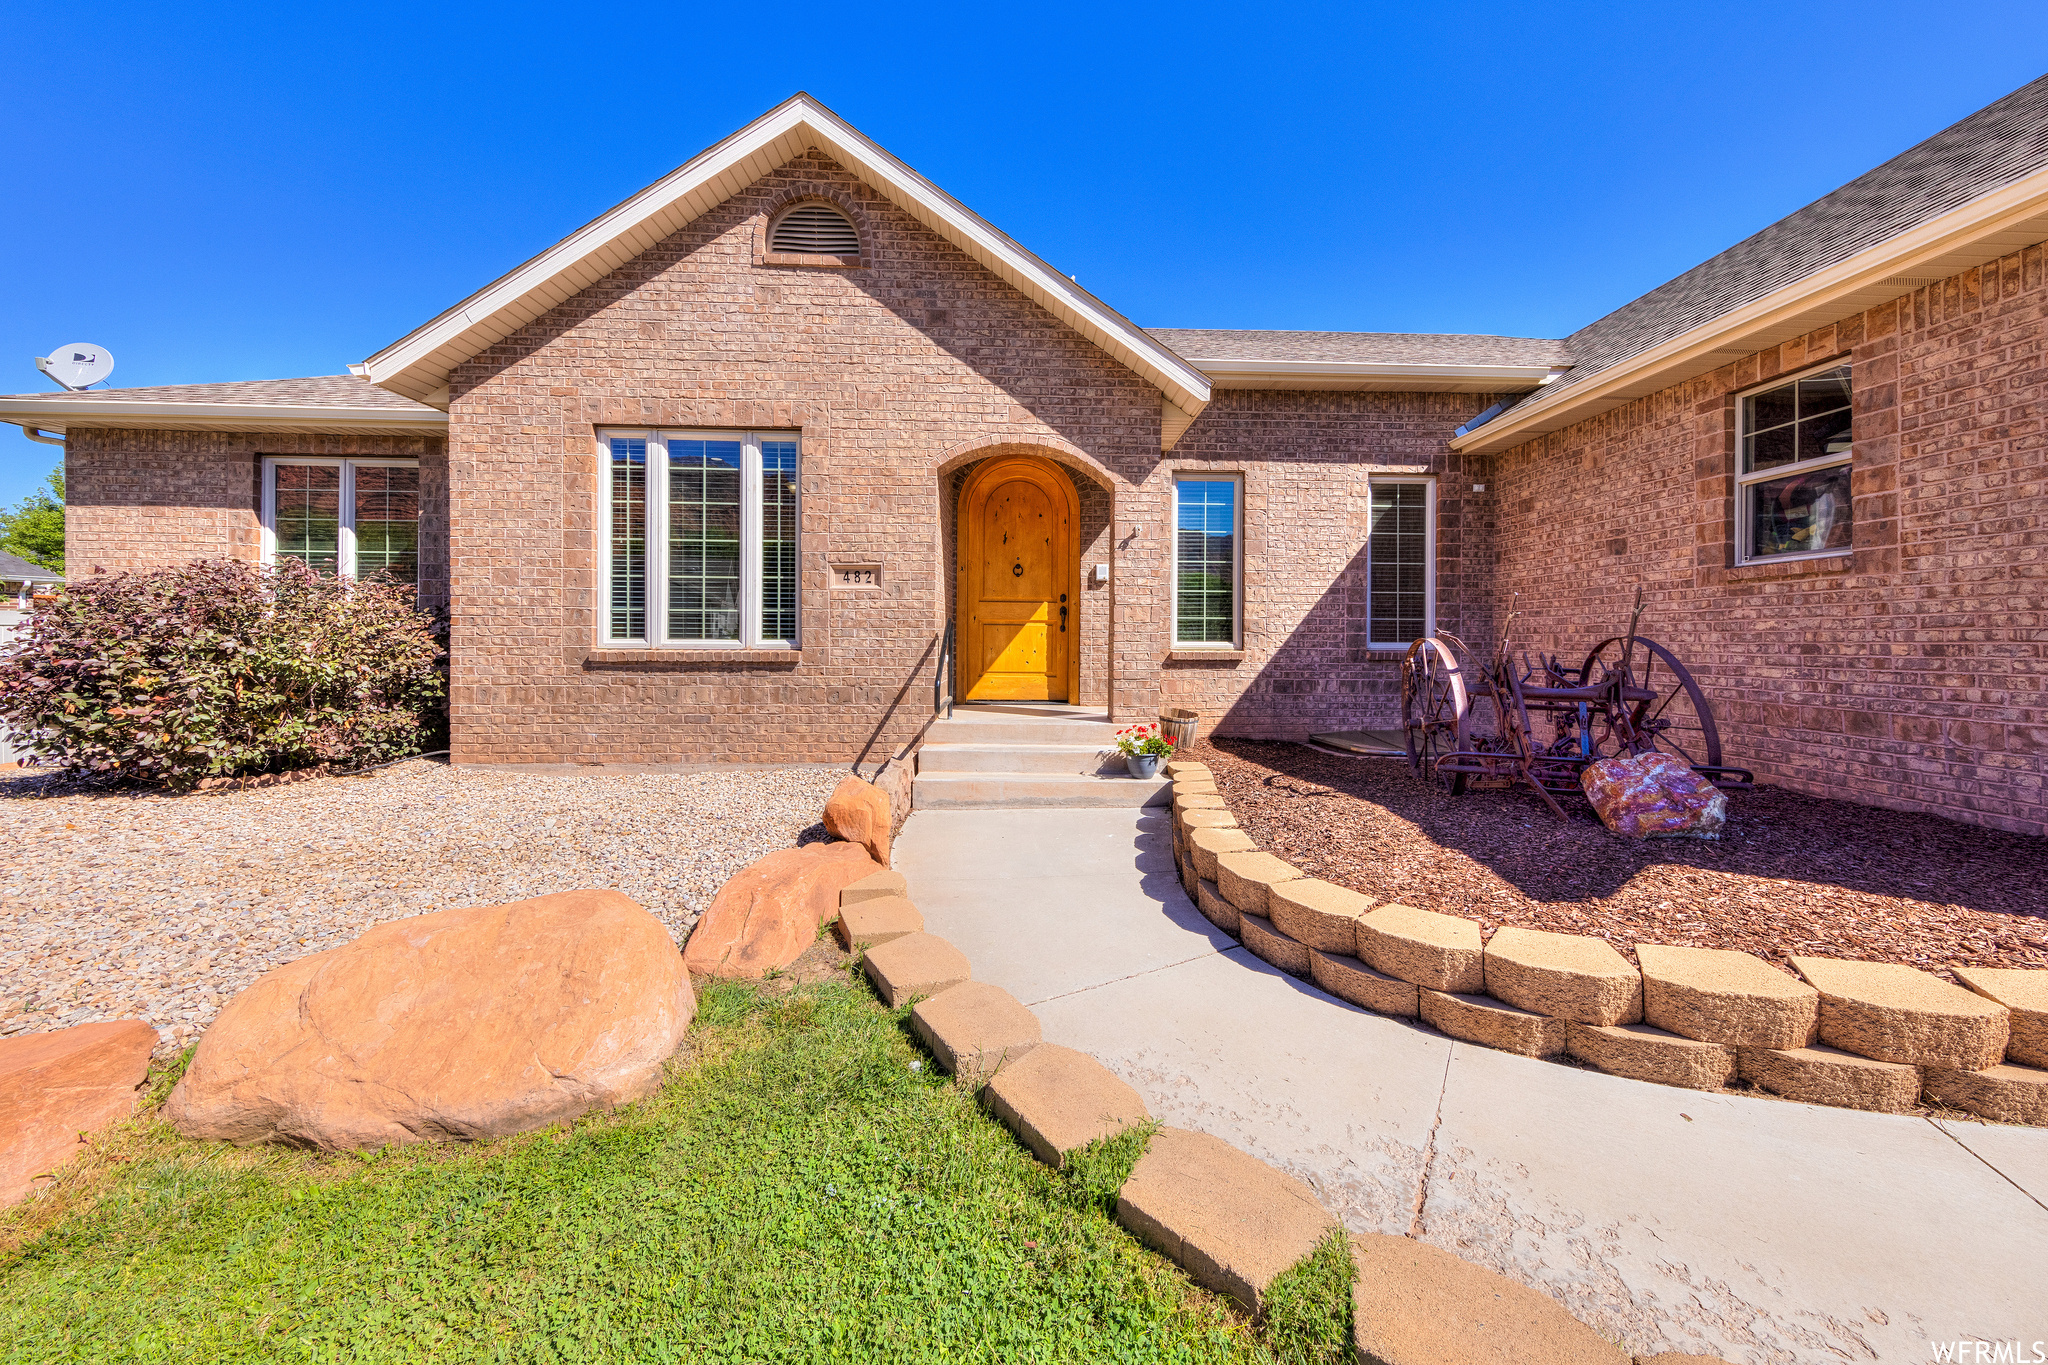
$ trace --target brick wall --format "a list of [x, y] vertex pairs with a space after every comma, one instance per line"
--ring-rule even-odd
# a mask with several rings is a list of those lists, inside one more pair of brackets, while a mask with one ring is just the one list
[[[1075, 469], [1085, 515], [1106, 519], [1107, 505], [1085, 490], [1112, 486], [1119, 516], [1158, 486], [1159, 392], [829, 160], [814, 154], [784, 167], [456, 371], [451, 409], [454, 742], [458, 761], [856, 760], [875, 762], [915, 738], [929, 717], [931, 680], [948, 597], [951, 473], [1000, 450], [1033, 449]], [[802, 432], [801, 649], [794, 658], [596, 649], [598, 428], [612, 426], [793, 430]], [[763, 226], [784, 203], [817, 195], [849, 211], [863, 237], [863, 265], [852, 269], [775, 263], [763, 251]], [[1130, 620], [1154, 618], [1163, 576], [1148, 573], [1117, 595], [1114, 622], [1084, 608], [1084, 628], [1106, 639]], [[1121, 699], [1143, 707], [1157, 698], [1157, 662], [1118, 674]], [[832, 562], [882, 565], [880, 588], [834, 588]], [[1109, 682], [1083, 662], [1083, 693]]]
[[419, 459], [421, 466], [421, 600], [433, 606], [446, 599], [447, 510], [445, 442], [433, 437], [360, 437], [73, 428], [66, 440], [66, 559], [70, 576], [123, 572], [208, 558], [258, 559], [260, 552], [261, 456], [266, 455], [321, 455]]
[[[1625, 626], [1632, 589], [1640, 582], [1649, 604], [1642, 632], [1671, 646], [1701, 679], [1721, 724], [1726, 759], [1787, 787], [2037, 834], [2047, 833], [2048, 667], [2042, 648], [2048, 587], [2048, 439], [2042, 416], [2048, 397], [2048, 272], [2039, 246], [1913, 292], [1894, 302], [1488, 459], [1489, 512], [1498, 518], [1496, 608], [1519, 591], [1517, 640], [1570, 657]], [[1771, 377], [1842, 359], [1852, 365], [1854, 554], [1782, 565], [1733, 565], [1735, 393]]]
[[[1370, 516], [1370, 477], [1376, 473], [1437, 476], [1438, 545], [1436, 605], [1439, 628], [1469, 635], [1488, 630], [1486, 574], [1490, 551], [1468, 459], [1447, 448], [1449, 434], [1496, 398], [1482, 395], [1221, 390], [1168, 456], [1168, 473], [1210, 470], [1243, 475], [1244, 647], [1242, 659], [1209, 659], [1189, 651], [1163, 662], [1163, 701], [1202, 712], [1201, 731], [1246, 737], [1299, 738], [1322, 731], [1398, 726], [1401, 651], [1368, 649], [1365, 548]], [[1162, 621], [1148, 642], [1155, 658], [1167, 654], [1168, 625]]]

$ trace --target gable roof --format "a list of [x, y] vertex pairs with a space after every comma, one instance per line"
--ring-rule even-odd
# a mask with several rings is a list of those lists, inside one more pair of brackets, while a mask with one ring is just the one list
[[74, 429], [113, 428], [242, 431], [279, 431], [334, 434], [446, 434], [447, 414], [347, 374], [288, 379], [6, 395], [0, 395], [0, 421], [61, 433]]
[[65, 583], [63, 575], [46, 569], [12, 553], [0, 551], [0, 581]]
[[1149, 332], [1204, 371], [1218, 388], [1281, 388], [1518, 393], [1553, 381], [1570, 362], [1563, 342], [1557, 340], [1474, 335], [1149, 328]]
[[2044, 76], [1943, 130], [1845, 185], [1565, 338], [1575, 369], [1453, 444], [1460, 449], [1495, 449], [1578, 420], [1855, 313], [2048, 238], [2048, 76]]
[[1210, 384], [1199, 370], [854, 129], [811, 97], [801, 92], [447, 311], [351, 368], [370, 382], [419, 401], [441, 401], [452, 368], [528, 323], [780, 167], [816, 146], [869, 185], [1163, 392], [1167, 401], [1192, 417], [1209, 402]]

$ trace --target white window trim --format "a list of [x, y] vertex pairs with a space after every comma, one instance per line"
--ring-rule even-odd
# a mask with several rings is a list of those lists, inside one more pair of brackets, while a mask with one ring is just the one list
[[[599, 474], [597, 482], [597, 642], [603, 648], [637, 647], [694, 650], [800, 650], [802, 627], [802, 440], [799, 431], [751, 431], [606, 427], [597, 431]], [[741, 527], [741, 632], [738, 640], [671, 639], [667, 636], [668, 518], [668, 441], [711, 440], [738, 441], [742, 446]], [[611, 439], [643, 439], [647, 442], [645, 591], [646, 635], [618, 638], [609, 634], [612, 530]], [[798, 500], [796, 512], [797, 630], [794, 639], [765, 638], [761, 635], [763, 581], [760, 526], [763, 496], [762, 441], [791, 441], [798, 446]]]
[[[1736, 393], [1736, 426], [1734, 460], [1736, 478], [1732, 512], [1736, 565], [1774, 564], [1843, 557], [1854, 554], [1854, 520], [1852, 491], [1851, 544], [1842, 548], [1758, 556], [1751, 552], [1752, 519], [1748, 516], [1747, 490], [1756, 484], [1843, 465], [1853, 465], [1855, 453], [1853, 407], [1855, 387], [1854, 369], [1849, 361], [1841, 359], [1778, 377]], [[1841, 455], [1825, 455], [1752, 473], [1743, 472], [1749, 398], [1837, 369], [1850, 369], [1851, 427], [1851, 448]]]
[[1375, 643], [1372, 639], [1370, 537], [1371, 533], [1371, 488], [1381, 485], [1423, 485], [1426, 490], [1425, 515], [1425, 569], [1424, 636], [1436, 634], [1438, 534], [1437, 511], [1437, 478], [1432, 475], [1381, 474], [1368, 476], [1366, 568], [1366, 643], [1369, 651], [1390, 652], [1405, 652], [1413, 641]]
[[280, 466], [311, 466], [334, 467], [340, 470], [340, 524], [337, 574], [356, 578], [356, 553], [354, 471], [357, 467], [419, 468], [417, 459], [364, 457], [263, 456], [262, 470], [260, 559], [264, 565], [274, 565], [277, 559], [275, 470]]
[[[1169, 649], [1176, 653], [1203, 651], [1238, 652], [1243, 649], [1245, 610], [1244, 559], [1245, 521], [1244, 476], [1239, 472], [1182, 468], [1174, 471], [1170, 518], [1168, 563]], [[1183, 481], [1229, 482], [1235, 485], [1233, 500], [1233, 630], [1230, 642], [1182, 641], [1179, 637], [1179, 573], [1178, 549], [1180, 488]]]

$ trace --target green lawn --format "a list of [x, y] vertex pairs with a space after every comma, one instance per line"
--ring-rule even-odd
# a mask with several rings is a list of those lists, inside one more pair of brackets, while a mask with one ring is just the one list
[[783, 995], [722, 983], [703, 998], [689, 1053], [657, 1098], [571, 1128], [473, 1147], [418, 1146], [360, 1158], [188, 1143], [148, 1116], [114, 1136], [49, 1205], [0, 1218], [0, 1361], [688, 1361], [1236, 1361], [1332, 1359], [1345, 1336], [1350, 1266], [1339, 1239], [1276, 1287], [1266, 1322], [1250, 1325], [1117, 1228], [1105, 1210], [1145, 1135], [1108, 1145], [1067, 1176], [1044, 1169], [935, 1068], [859, 981], [842, 976]]

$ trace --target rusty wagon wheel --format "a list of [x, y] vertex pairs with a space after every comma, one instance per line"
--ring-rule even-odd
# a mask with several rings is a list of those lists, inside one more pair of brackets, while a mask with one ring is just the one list
[[[1637, 636], [1626, 686], [1629, 691], [1618, 717], [1612, 709], [1596, 709], [1592, 718], [1595, 757], [1612, 757], [1629, 750], [1655, 748], [1694, 766], [1721, 767], [1721, 745], [1710, 705], [1689, 671], [1669, 649], [1645, 637]], [[1620, 670], [1627, 638], [1614, 637], [1597, 644], [1588, 655], [1583, 676], [1590, 684], [1606, 670]]]
[[[1443, 779], [1435, 764], [1441, 756], [1464, 748], [1470, 705], [1462, 671], [1455, 653], [1442, 639], [1425, 636], [1412, 643], [1402, 662], [1402, 720], [1411, 770], [1433, 785]], [[1465, 791], [1467, 774], [1450, 774], [1452, 795]]]

